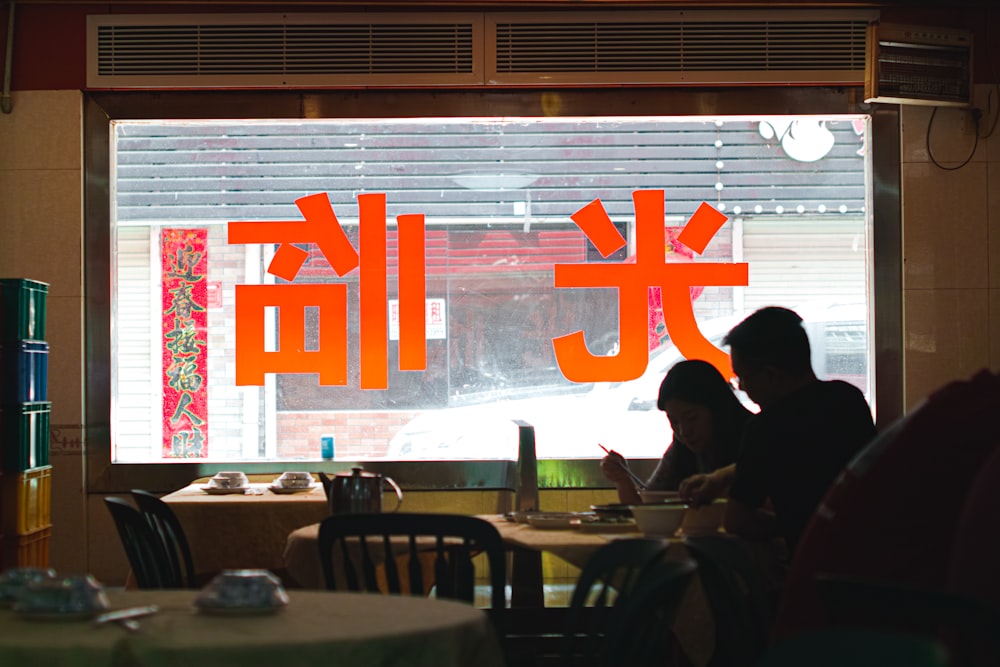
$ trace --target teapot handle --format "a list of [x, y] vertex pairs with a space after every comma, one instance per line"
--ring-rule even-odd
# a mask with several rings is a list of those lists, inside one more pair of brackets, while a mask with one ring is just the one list
[[397, 498], [397, 505], [389, 512], [396, 512], [400, 508], [402, 501], [402, 493], [401, 489], [397, 484], [391, 477], [385, 476], [384, 479], [386, 481], [391, 485], [396, 494]]

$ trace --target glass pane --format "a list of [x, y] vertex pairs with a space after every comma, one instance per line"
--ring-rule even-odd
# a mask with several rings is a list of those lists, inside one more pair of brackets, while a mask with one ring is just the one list
[[[534, 424], [539, 458], [598, 458], [598, 441], [630, 457], [659, 457], [671, 437], [666, 417], [654, 407], [659, 381], [682, 356], [666, 334], [665, 323], [682, 314], [663, 309], [659, 288], [646, 291], [648, 367], [638, 378], [613, 381], [568, 381], [553, 349], [553, 339], [581, 330], [591, 355], [614, 356], [621, 352], [618, 291], [609, 287], [555, 287], [555, 266], [615, 267], [639, 262], [635, 191], [662, 191], [664, 259], [670, 264], [746, 264], [749, 284], [693, 285], [688, 289], [699, 330], [716, 345], [733, 325], [760, 305], [795, 307], [807, 322], [817, 374], [849, 380], [873, 398], [869, 316], [870, 236], [867, 118], [860, 116], [766, 118], [613, 117], [195, 121], [117, 121], [113, 123], [113, 458], [114, 462], [227, 461], [319, 459], [321, 435], [335, 435], [335, 458], [510, 459], [516, 456], [515, 418]], [[273, 259], [285, 257], [278, 240], [234, 244], [229, 237], [233, 222], [304, 221], [295, 200], [318, 193], [327, 198], [348, 243], [368, 257], [359, 235], [359, 195], [386, 196], [386, 389], [361, 389], [362, 339], [360, 269], [338, 273], [316, 240], [296, 239], [301, 265], [288, 279], [268, 271]], [[237, 384], [236, 294], [238, 287], [315, 285], [344, 294], [344, 307], [333, 321], [323, 307], [262, 309], [260, 333], [265, 350], [280, 350], [289, 327], [302, 326], [302, 351], [319, 352], [334, 328], [346, 333], [346, 376], [340, 384], [321, 384], [316, 369], [266, 374], [260, 386]], [[424, 215], [426, 370], [399, 370], [399, 215]], [[602, 253], [573, 217], [597, 199], [623, 243]], [[683, 244], [677, 237], [702, 203], [726, 217], [701, 248]]]

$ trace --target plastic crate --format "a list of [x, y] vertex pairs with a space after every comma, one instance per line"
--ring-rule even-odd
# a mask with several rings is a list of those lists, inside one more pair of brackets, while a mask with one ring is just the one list
[[8, 475], [0, 478], [0, 532], [9, 535], [13, 534], [22, 535], [31, 533], [51, 525], [51, 466], [46, 466]]
[[49, 465], [49, 443], [51, 402], [30, 402], [18, 404], [0, 404], [0, 448], [2, 452], [0, 459], [0, 466], [7, 475]]
[[48, 401], [47, 387], [49, 344], [42, 341], [0, 341], [0, 403], [14, 403]]
[[23, 535], [5, 535], [0, 538], [0, 569], [6, 569], [12, 567], [49, 567], [50, 542], [51, 538], [51, 526]]
[[0, 282], [0, 340], [46, 340], [46, 304], [49, 285], [43, 282], [20, 278], [2, 278]]

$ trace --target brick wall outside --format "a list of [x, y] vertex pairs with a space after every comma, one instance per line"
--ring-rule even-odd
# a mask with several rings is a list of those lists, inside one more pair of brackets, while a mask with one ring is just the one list
[[277, 414], [278, 445], [277, 456], [281, 458], [319, 458], [321, 436], [327, 434], [335, 435], [335, 459], [347, 459], [377, 457], [384, 456], [391, 438], [402, 426], [419, 413], [418, 411], [400, 411], [384, 412], [374, 411], [338, 412], [297, 411], [293, 412], [281, 412]]

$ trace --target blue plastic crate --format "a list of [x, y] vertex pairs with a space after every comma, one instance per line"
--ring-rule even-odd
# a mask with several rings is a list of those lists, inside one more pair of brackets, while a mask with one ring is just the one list
[[18, 403], [44, 401], [48, 400], [47, 385], [49, 344], [42, 341], [0, 341], [0, 403]]
[[18, 404], [0, 404], [0, 449], [2, 453], [0, 460], [4, 474], [18, 473], [49, 464], [49, 446], [51, 402], [30, 402]]
[[46, 304], [49, 285], [43, 282], [21, 278], [1, 278], [0, 283], [0, 340], [8, 341], [25, 340], [36, 340], [41, 341], [46, 339]]

